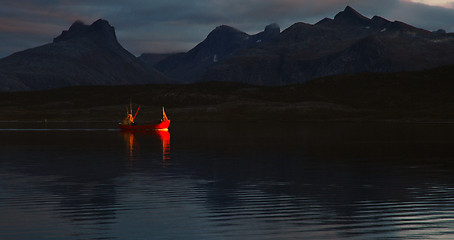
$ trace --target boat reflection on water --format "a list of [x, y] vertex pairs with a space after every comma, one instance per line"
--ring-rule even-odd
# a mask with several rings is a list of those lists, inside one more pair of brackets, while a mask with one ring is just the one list
[[[121, 135], [122, 134], [129, 152], [129, 160], [134, 161], [138, 156], [140, 152], [141, 147], [140, 142], [143, 141], [142, 147], [154, 147], [144, 144], [150, 142], [147, 140], [152, 140], [152, 144], [156, 147], [154, 139], [159, 139], [161, 144], [162, 154], [162, 163], [164, 168], [167, 164], [165, 161], [170, 159], [170, 134], [168, 131], [154, 130], [135, 130], [133, 131], [127, 130], [125, 131], [121, 131]], [[138, 136], [140, 139], [139, 141], [137, 140]]]
[[161, 141], [162, 149], [162, 157], [164, 164], [165, 162], [165, 160], [169, 160], [170, 158], [170, 134], [168, 131], [164, 131], [159, 130], [155, 131], [154, 131], [159, 137]]

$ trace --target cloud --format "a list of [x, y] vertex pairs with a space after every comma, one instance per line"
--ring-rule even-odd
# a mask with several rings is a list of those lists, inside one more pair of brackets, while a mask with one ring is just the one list
[[423, 4], [401, 1], [396, 8], [390, 10], [390, 14], [397, 19], [428, 30], [436, 30], [442, 28], [450, 32], [454, 31], [454, 9], [450, 8], [446, 8], [437, 6], [430, 6]]
[[229, 25], [252, 34], [262, 30], [268, 24], [275, 22], [285, 28], [296, 22], [314, 23], [325, 17], [333, 17], [347, 5], [351, 6], [367, 17], [378, 15], [391, 20], [400, 20], [415, 26], [431, 30], [442, 28], [450, 32], [454, 30], [454, 9], [427, 5], [406, 0], [324, 0], [320, 1], [304, 0], [194, 0], [190, 1], [182, 0], [61, 0], [17, 0], [13, 1], [5, 0], [0, 0], [0, 14], [1, 18], [0, 37], [4, 46], [0, 50], [0, 58], [19, 50], [37, 46], [50, 41], [64, 30], [68, 29], [72, 22], [79, 19], [88, 24], [100, 18], [106, 19], [115, 27], [118, 39], [126, 49], [137, 55], [143, 52], [172, 52], [188, 50], [204, 39], [212, 29], [221, 24]]
[[427, 5], [443, 7], [448, 8], [453, 8], [454, 6], [454, 1], [440, 0], [404, 0], [408, 2], [421, 3]]

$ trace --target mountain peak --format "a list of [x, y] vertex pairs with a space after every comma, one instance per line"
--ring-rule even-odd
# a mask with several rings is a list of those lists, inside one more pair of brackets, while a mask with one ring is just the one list
[[114, 27], [111, 26], [107, 20], [99, 19], [93, 23], [89, 26], [82, 22], [83, 21], [78, 20], [73, 23], [68, 30], [62, 31], [62, 33], [53, 40], [54, 43], [73, 39], [82, 38], [89, 38], [107, 44], [118, 44], [116, 36]]
[[335, 16], [334, 20], [337, 22], [352, 24], [357, 25], [364, 25], [368, 23], [370, 19], [362, 15], [350, 6], [348, 6], [344, 9], [345, 10], [340, 12]]
[[382, 17], [378, 16], [375, 16], [371, 19], [370, 24], [372, 28], [381, 28], [387, 24], [391, 23], [390, 22], [390, 21]]
[[277, 23], [273, 23], [271, 24], [270, 24], [265, 27], [265, 31], [271, 31], [277, 29], [280, 31], [280, 27]]
[[217, 27], [211, 32], [210, 33], [210, 34], [225, 33], [230, 33], [241, 32], [241, 31], [233, 27], [226, 25], [221, 25]]
[[93, 23], [89, 28], [89, 30], [91, 29], [92, 31], [101, 32], [105, 34], [110, 35], [110, 37], [114, 37], [116, 38], [115, 34], [115, 30], [114, 27], [109, 24], [109, 22], [103, 19], [99, 19]]
[[77, 31], [82, 30], [82, 29], [87, 27], [87, 26], [84, 22], [80, 20], [77, 20], [70, 26], [69, 31]]
[[227, 25], [220, 25], [210, 32], [207, 37], [207, 40], [211, 40], [223, 42], [227, 41], [238, 38], [243, 38], [247, 36], [247, 34], [237, 29]]
[[102, 27], [108, 27], [106, 28], [112, 27], [107, 20], [101, 19], [99, 19], [95, 21], [91, 26]]
[[88, 26], [83, 22], [80, 20], [76, 20], [70, 27], [67, 31], [65, 30], [58, 36], [55, 38], [54, 38], [53, 42], [65, 41], [66, 40], [71, 39], [83, 34], [88, 28], [90, 26]]
[[114, 27], [110, 25], [108, 21], [101, 19], [99, 19], [96, 21], [89, 27], [87, 33], [92, 34], [98, 38], [111, 43], [118, 43], [116, 36]]
[[344, 12], [350, 12], [355, 14], [359, 14], [357, 11], [348, 5], [347, 5], [344, 10]]
[[279, 36], [280, 32], [280, 26], [278, 24], [274, 23], [273, 23], [266, 26], [264, 31], [263, 34], [265, 39], [263, 40], [271, 40]]

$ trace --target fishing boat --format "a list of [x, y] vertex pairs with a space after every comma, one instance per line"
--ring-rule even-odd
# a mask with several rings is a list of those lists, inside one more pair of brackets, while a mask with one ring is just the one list
[[126, 109], [126, 116], [122, 122], [118, 124], [119, 128], [123, 130], [157, 130], [168, 131], [169, 125], [170, 125], [170, 121], [167, 117], [165, 111], [163, 106], [162, 108], [162, 118], [159, 123], [151, 124], [138, 124], [135, 122], [135, 118], [136, 118], [140, 108], [140, 105], [134, 115], [133, 116], [133, 112], [132, 105], [130, 105], [130, 109]]

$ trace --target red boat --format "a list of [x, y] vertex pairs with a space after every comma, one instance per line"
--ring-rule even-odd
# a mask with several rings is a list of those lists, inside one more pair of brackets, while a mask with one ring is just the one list
[[160, 123], [154, 124], [136, 124], [134, 121], [140, 108], [140, 105], [138, 108], [136, 112], [133, 117], [132, 105], [127, 111], [125, 119], [118, 125], [120, 129], [125, 130], [159, 130], [168, 131], [169, 125], [170, 125], [170, 121], [167, 117], [165, 113], [164, 107], [162, 108], [163, 114], [163, 116]]

